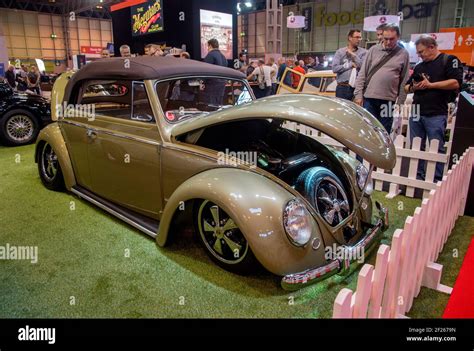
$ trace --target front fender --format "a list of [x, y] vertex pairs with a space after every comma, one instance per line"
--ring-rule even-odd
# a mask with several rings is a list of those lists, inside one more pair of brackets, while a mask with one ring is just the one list
[[[311, 239], [305, 247], [295, 247], [289, 240], [283, 227], [283, 211], [286, 204], [295, 197], [282, 187], [263, 176], [249, 171], [231, 168], [219, 168], [203, 172], [185, 181], [172, 195], [165, 206], [156, 240], [159, 246], [164, 246], [167, 240], [172, 219], [181, 203], [194, 199], [203, 199], [211, 201], [216, 204], [229, 214], [245, 236], [255, 256], [264, 267], [271, 272], [278, 275], [284, 275], [303, 271], [309, 268], [325, 264], [323, 239], [316, 221], [312, 217], [314, 231]], [[321, 244], [314, 250], [312, 244], [315, 239]]]
[[63, 175], [66, 188], [69, 192], [76, 183], [76, 181], [71, 161], [67, 147], [59, 126], [57, 122], [54, 122], [41, 130], [39, 134], [36, 142], [35, 161], [38, 162], [39, 153], [41, 152], [40, 147], [44, 142], [46, 142], [51, 145], [55, 152], [58, 158]]

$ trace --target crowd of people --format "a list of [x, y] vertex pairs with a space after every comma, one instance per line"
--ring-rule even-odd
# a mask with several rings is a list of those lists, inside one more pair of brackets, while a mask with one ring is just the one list
[[40, 85], [41, 81], [41, 77], [40, 73], [38, 69], [35, 65], [28, 66], [22, 65], [18, 68], [12, 65], [9, 65], [5, 73], [5, 79], [9, 86], [15, 91], [24, 92], [28, 90], [34, 93], [41, 95], [41, 90]]
[[[457, 57], [441, 53], [435, 39], [430, 36], [421, 36], [415, 43], [417, 54], [422, 60], [411, 73], [409, 53], [400, 42], [400, 28], [394, 24], [384, 24], [377, 28], [378, 43], [367, 50], [359, 47], [362, 31], [354, 29], [349, 32], [347, 46], [339, 49], [335, 55], [332, 69], [337, 75], [336, 97], [350, 100], [362, 106], [379, 120], [389, 134], [392, 130], [394, 118], [401, 111], [408, 93], [414, 94], [409, 123], [411, 143], [415, 137], [421, 137], [423, 151], [427, 140], [439, 140], [439, 153], [445, 153], [444, 141], [448, 117], [448, 105], [453, 102], [462, 84], [463, 76], [462, 64]], [[443, 172], [443, 164], [439, 163], [436, 169], [435, 180], [441, 180]], [[424, 164], [420, 161], [418, 171], [418, 179], [424, 179]]]

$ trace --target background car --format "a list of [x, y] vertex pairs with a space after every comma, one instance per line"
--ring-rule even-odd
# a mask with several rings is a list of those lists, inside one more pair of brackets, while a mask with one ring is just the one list
[[281, 81], [278, 87], [277, 94], [305, 93], [306, 94], [315, 94], [324, 96], [335, 97], [335, 93], [337, 85], [336, 78], [336, 74], [331, 70], [318, 71], [310, 70], [305, 74], [303, 74], [290, 68], [286, 68]]
[[[164, 246], [176, 237], [178, 223], [187, 223], [195, 227], [195, 234], [212, 260], [229, 271], [246, 274], [254, 272], [258, 264], [282, 278], [282, 287], [293, 290], [348, 269], [348, 263], [358, 258], [354, 253], [372, 248], [388, 225], [386, 211], [379, 205], [372, 222], [372, 211], [370, 170], [346, 153], [332, 149], [307, 136], [285, 128], [285, 121], [296, 122], [317, 129], [341, 142], [376, 167], [391, 169], [395, 164], [395, 149], [383, 126], [369, 113], [355, 104], [307, 94], [277, 96], [255, 101], [245, 76], [238, 71], [195, 61], [171, 58], [139, 57], [130, 59], [130, 68], [124, 68], [123, 59], [106, 59], [90, 63], [73, 75], [61, 75], [53, 87], [52, 106], [74, 106], [70, 113], [61, 116], [53, 109], [54, 123], [42, 130], [37, 140], [35, 157], [42, 183], [51, 190], [67, 190], [105, 210], [154, 238], [159, 246]], [[342, 249], [351, 259], [327, 255], [327, 247]]]
[[9, 146], [18, 146], [28, 144], [34, 142], [41, 128], [52, 122], [50, 110], [50, 104], [48, 100], [36, 94], [18, 93], [13, 91], [7, 83], [0, 82], [0, 142]]

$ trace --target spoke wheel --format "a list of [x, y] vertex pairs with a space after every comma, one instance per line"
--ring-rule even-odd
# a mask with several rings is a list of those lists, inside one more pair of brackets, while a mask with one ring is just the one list
[[13, 140], [18, 143], [22, 143], [30, 141], [33, 135], [34, 130], [34, 126], [33, 122], [30, 117], [25, 115], [20, 114], [11, 117], [7, 120], [6, 125], [6, 131], [8, 136]]
[[0, 120], [0, 140], [7, 145], [14, 146], [26, 145], [34, 141], [39, 133], [39, 126], [38, 122], [33, 114], [25, 110], [19, 109], [17, 110], [13, 110], [5, 114]]
[[231, 217], [218, 206], [209, 201], [204, 201], [201, 205], [198, 212], [198, 225], [199, 233], [204, 244], [208, 251], [218, 260], [229, 265], [238, 264], [244, 260], [249, 250], [248, 242], [243, 235]]

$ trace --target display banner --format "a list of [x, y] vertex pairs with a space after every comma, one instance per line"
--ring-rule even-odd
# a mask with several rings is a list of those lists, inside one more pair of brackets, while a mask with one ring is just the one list
[[217, 39], [219, 43], [219, 49], [228, 60], [233, 58], [233, 38], [232, 34], [233, 30], [233, 18], [231, 14], [210, 11], [201, 9], [200, 12], [201, 40], [201, 55], [203, 59], [208, 53], [208, 40], [213, 39]]
[[290, 28], [294, 29], [299, 28], [304, 28], [306, 19], [304, 16], [296, 16], [292, 15], [287, 17], [287, 27]]
[[302, 29], [302, 32], [311, 32], [312, 28], [312, 18], [313, 16], [312, 7], [308, 7], [303, 9], [302, 13], [305, 18], [305, 25]]
[[411, 41], [414, 42], [421, 36], [424, 35], [428, 35], [432, 37], [437, 41], [439, 50], [453, 50], [455, 42], [455, 32], [448, 32], [444, 33], [432, 33], [416, 34], [412, 34], [411, 37]]
[[81, 46], [80, 49], [81, 54], [88, 55], [100, 55], [103, 49], [102, 47], [98, 46]]
[[366, 17], [364, 19], [364, 25], [363, 30], [366, 31], [371, 32], [375, 32], [377, 27], [382, 24], [383, 24], [393, 23], [399, 25], [400, 21], [400, 20], [399, 16], [395, 15], [382, 15], [378, 16], [374, 16]]
[[132, 36], [138, 36], [160, 32], [164, 31], [163, 22], [163, 9], [161, 0], [150, 0], [146, 2], [146, 3], [131, 7]]

